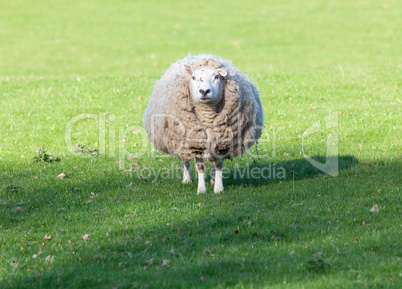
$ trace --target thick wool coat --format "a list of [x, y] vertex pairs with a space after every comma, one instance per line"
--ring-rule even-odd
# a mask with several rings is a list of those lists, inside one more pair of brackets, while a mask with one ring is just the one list
[[[202, 54], [195, 56], [190, 55], [172, 64], [155, 84], [152, 96], [144, 113], [144, 125], [149, 139], [158, 150], [176, 156], [182, 161], [187, 161], [197, 158], [202, 158], [206, 161], [212, 162], [218, 159], [231, 159], [244, 153], [260, 138], [264, 123], [263, 111], [258, 91], [253, 83], [229, 61], [213, 55]], [[191, 94], [191, 76], [186, 71], [183, 65], [185, 63], [189, 64], [195, 69], [206, 67], [216, 69], [220, 68], [227, 71], [227, 76], [222, 79], [221, 100], [212, 106], [200, 103], [194, 100]]]

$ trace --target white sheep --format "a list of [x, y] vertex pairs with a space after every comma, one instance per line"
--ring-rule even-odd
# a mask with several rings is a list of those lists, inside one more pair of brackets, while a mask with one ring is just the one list
[[244, 153], [260, 138], [264, 122], [263, 111], [258, 91], [253, 83], [229, 61], [214, 55], [201, 54], [197, 56], [190, 55], [172, 64], [155, 84], [152, 96], [144, 113], [144, 125], [149, 139], [158, 150], [178, 157], [183, 165], [183, 183], [192, 183], [190, 160], [194, 159], [198, 174], [198, 188], [197, 193], [205, 193], [206, 189], [204, 172], [205, 168], [204, 161], [212, 163], [211, 182], [214, 186], [214, 192], [219, 193], [223, 190], [222, 173], [224, 159], [231, 159]]

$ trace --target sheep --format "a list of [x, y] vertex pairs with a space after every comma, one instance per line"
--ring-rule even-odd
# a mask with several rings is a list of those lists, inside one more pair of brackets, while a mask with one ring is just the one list
[[174, 63], [165, 72], [160, 79], [154, 86], [153, 93], [144, 114], [144, 127], [150, 140], [159, 151], [178, 157], [183, 167], [183, 183], [192, 183], [190, 161], [194, 159], [196, 168], [198, 172], [198, 185], [197, 194], [206, 193], [205, 176], [205, 162], [212, 163], [211, 182], [214, 186], [214, 192], [219, 193], [223, 191], [222, 170], [225, 159], [231, 159], [244, 153], [260, 138], [264, 123], [264, 116], [258, 90], [248, 77], [237, 69], [231, 62], [220, 57], [208, 54], [202, 54], [194, 56], [190, 54], [185, 58]]

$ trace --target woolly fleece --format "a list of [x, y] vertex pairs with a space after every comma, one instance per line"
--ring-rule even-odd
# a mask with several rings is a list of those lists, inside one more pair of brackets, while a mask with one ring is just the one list
[[[144, 125], [149, 139], [158, 150], [176, 156], [182, 161], [189, 161], [195, 158], [202, 158], [209, 163], [221, 159], [231, 159], [244, 153], [260, 138], [264, 122], [263, 111], [258, 91], [253, 83], [229, 61], [214, 55], [201, 54], [196, 56], [190, 55], [172, 64], [155, 84], [152, 96], [144, 113]], [[191, 77], [184, 68], [183, 63], [189, 64], [195, 69], [206, 67], [216, 69], [220, 68], [228, 72], [227, 76], [222, 81], [222, 96], [219, 102], [213, 106], [203, 104], [195, 101], [191, 94]]]

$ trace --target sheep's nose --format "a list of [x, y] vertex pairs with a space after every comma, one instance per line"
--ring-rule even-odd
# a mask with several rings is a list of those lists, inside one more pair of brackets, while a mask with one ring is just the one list
[[206, 91], [202, 89], [200, 89], [199, 92], [204, 96], [205, 96], [212, 91], [209, 90], [211, 89], [207, 89]]

